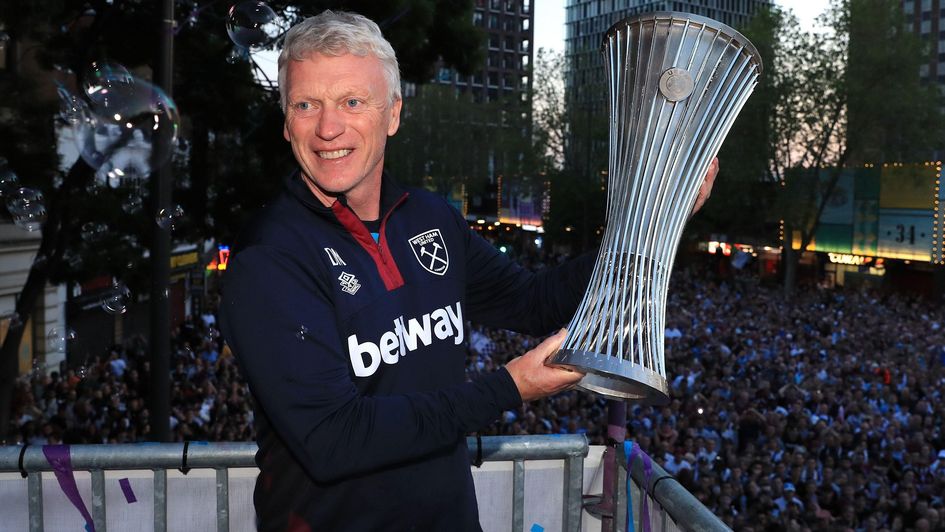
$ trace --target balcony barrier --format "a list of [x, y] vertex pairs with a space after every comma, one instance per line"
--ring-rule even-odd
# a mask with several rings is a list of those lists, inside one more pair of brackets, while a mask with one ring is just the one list
[[[196, 530], [239, 531], [255, 529], [251, 492], [258, 472], [254, 462], [256, 443], [224, 443], [189, 442], [94, 445], [0, 447], [0, 507], [4, 508], [0, 531], [81, 530], [82, 518], [97, 532], [112, 530], [146, 530], [149, 520], [156, 532], [171, 530]], [[555, 435], [481, 438], [482, 469], [473, 468], [484, 531], [601, 531], [601, 521], [582, 511], [582, 493], [600, 493], [603, 447], [589, 447], [583, 435]], [[655, 463], [646, 476], [642, 456], [632, 456], [630, 502], [636, 530], [728, 530], [724, 525]], [[625, 530], [627, 511], [626, 452], [617, 456], [624, 464], [616, 476], [619, 501], [613, 530]], [[476, 438], [468, 438], [471, 462], [481, 457]], [[647, 501], [650, 526], [646, 528], [641, 520], [643, 500]]]

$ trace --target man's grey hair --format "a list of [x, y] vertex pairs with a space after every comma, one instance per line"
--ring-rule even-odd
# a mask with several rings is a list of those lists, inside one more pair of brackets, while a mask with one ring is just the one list
[[287, 110], [286, 78], [289, 60], [301, 61], [310, 58], [314, 52], [332, 56], [339, 56], [347, 54], [364, 57], [371, 53], [381, 61], [388, 87], [389, 105], [401, 98], [400, 74], [396, 54], [376, 23], [361, 15], [349, 12], [335, 12], [327, 10], [316, 16], [307, 18], [295, 25], [287, 32], [283, 48], [278, 59], [278, 82], [280, 94], [280, 104], [283, 111]]

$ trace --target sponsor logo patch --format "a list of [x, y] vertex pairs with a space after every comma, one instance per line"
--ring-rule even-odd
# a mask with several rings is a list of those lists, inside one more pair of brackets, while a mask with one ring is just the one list
[[401, 358], [425, 346], [429, 346], [435, 341], [445, 342], [450, 341], [455, 345], [463, 344], [464, 337], [464, 324], [461, 303], [457, 302], [416, 317], [405, 318], [402, 314], [393, 320], [391, 330], [384, 332], [376, 342], [368, 339], [362, 340], [355, 334], [351, 334], [347, 340], [349, 355], [354, 374], [358, 377], [370, 377], [381, 367], [381, 363], [392, 365], [398, 363]]
[[441, 233], [439, 229], [432, 229], [419, 234], [407, 240], [408, 241], [415, 256], [422, 267], [429, 272], [441, 276], [445, 274], [449, 266], [449, 258], [447, 249]]

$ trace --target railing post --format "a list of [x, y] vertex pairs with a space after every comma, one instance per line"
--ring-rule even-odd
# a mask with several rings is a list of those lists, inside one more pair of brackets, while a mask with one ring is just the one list
[[34, 471], [28, 473], [28, 479], [27, 484], [28, 494], [29, 528], [30, 532], [43, 532], [44, 528], [43, 517], [42, 490], [42, 473]]
[[562, 529], [566, 532], [577, 532], [581, 530], [583, 479], [583, 467], [584, 457], [580, 455], [571, 455], [566, 458], [564, 466]]
[[512, 521], [512, 530], [516, 532], [524, 530], [524, 485], [525, 477], [524, 460], [520, 459], [513, 460], [513, 498]]
[[164, 469], [155, 469], [153, 479], [153, 501], [154, 505], [153, 512], [154, 532], [167, 532], [167, 471]]
[[91, 513], [96, 532], [106, 532], [106, 502], [105, 489], [104, 470], [100, 469], [93, 469], [91, 472], [91, 486], [92, 490]]
[[621, 445], [619, 450], [614, 450], [615, 459], [624, 462], [616, 467], [615, 476], [614, 496], [613, 528], [614, 532], [626, 532], [628, 515], [629, 510], [628, 506], [630, 502], [628, 487], [628, 472], [624, 464], [626, 464], [626, 456]]
[[228, 482], [228, 469], [224, 467], [216, 469], [217, 519], [217, 532], [229, 532]]

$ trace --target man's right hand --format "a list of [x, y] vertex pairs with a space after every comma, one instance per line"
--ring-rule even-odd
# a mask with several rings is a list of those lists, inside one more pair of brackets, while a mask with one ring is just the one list
[[514, 380], [523, 401], [529, 401], [552, 395], [570, 388], [583, 378], [583, 373], [569, 369], [545, 365], [546, 360], [557, 352], [567, 333], [566, 329], [561, 329], [558, 333], [544, 340], [540, 345], [507, 363], [506, 368]]

